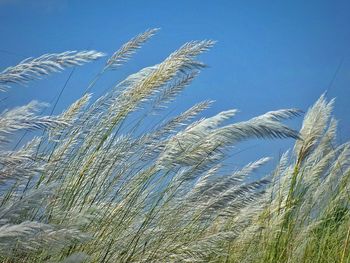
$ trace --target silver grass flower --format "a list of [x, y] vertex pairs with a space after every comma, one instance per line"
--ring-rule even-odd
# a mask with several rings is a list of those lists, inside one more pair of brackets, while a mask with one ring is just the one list
[[2, 255], [16, 256], [16, 249], [22, 252], [39, 251], [44, 248], [51, 248], [51, 251], [47, 250], [48, 254], [53, 253], [60, 247], [65, 246], [68, 244], [74, 244], [74, 240], [81, 241], [87, 238], [87, 236], [80, 233], [76, 230], [64, 229], [55, 229], [50, 225], [33, 221], [25, 221], [16, 225], [5, 224], [7, 225], [0, 226], [0, 250]]
[[106, 63], [104, 70], [111, 69], [115, 69], [119, 67], [129, 60], [132, 55], [149, 39], [160, 29], [154, 28], [156, 29], [149, 29], [133, 38], [125, 44], [110, 57]]
[[45, 54], [37, 58], [28, 58], [22, 61], [18, 65], [11, 67], [9, 67], [0, 73], [0, 87], [4, 89], [8, 88], [10, 84], [25, 84], [30, 81], [40, 79], [43, 77], [56, 72], [59, 72], [68, 67], [77, 66], [93, 61], [105, 56], [103, 53], [91, 50], [93, 51], [68, 51], [61, 53]]
[[17, 107], [10, 110], [6, 110], [0, 114], [0, 140], [2, 143], [7, 142], [7, 137], [16, 131], [25, 129], [29, 130], [58, 127], [63, 127], [67, 125], [65, 121], [59, 118], [46, 116], [41, 117], [37, 116], [37, 112], [43, 107], [48, 105], [44, 103], [40, 103], [36, 101], [33, 101], [28, 104], [24, 106]]

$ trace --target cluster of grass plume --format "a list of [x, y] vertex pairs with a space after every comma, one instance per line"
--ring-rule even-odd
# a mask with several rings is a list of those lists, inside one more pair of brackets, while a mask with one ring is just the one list
[[336, 142], [337, 122], [332, 116], [334, 100], [327, 101], [323, 94], [316, 103], [310, 108], [305, 117], [300, 132], [302, 140], [297, 141], [292, 152], [287, 152], [283, 154], [278, 165], [271, 176], [271, 183], [267, 189], [265, 195], [264, 209], [255, 218], [252, 222], [251, 227], [258, 229], [253, 232], [246, 228], [247, 234], [241, 237], [239, 243], [231, 248], [237, 252], [231, 254], [231, 261], [236, 262], [338, 262], [342, 263], [350, 262], [350, 216], [349, 212], [350, 182], [350, 142], [346, 142], [339, 145]]
[[[209, 40], [187, 42], [157, 65], [145, 68], [121, 81], [100, 98], [93, 100], [89, 91], [107, 71], [118, 70], [158, 29], [152, 29], [140, 34], [125, 44], [108, 59], [102, 69], [93, 79], [81, 98], [58, 116], [40, 116], [39, 110], [47, 105], [35, 101], [24, 106], [7, 110], [0, 114], [0, 166], [0, 261], [5, 262], [315, 262], [349, 262], [350, 225], [349, 216], [349, 143], [335, 146], [336, 121], [331, 118], [333, 101], [329, 102], [322, 96], [306, 115], [302, 129], [298, 132], [283, 124], [284, 120], [300, 115], [298, 109], [285, 109], [272, 111], [246, 121], [235, 123], [229, 122], [237, 112], [233, 109], [221, 112], [212, 117], [200, 118], [201, 113], [211, 105], [211, 101], [200, 102], [177, 116], [168, 117], [151, 128], [144, 128], [151, 115], [161, 113], [192, 81], [206, 65], [197, 60], [197, 56], [210, 49], [215, 43]], [[76, 66], [103, 58], [105, 54], [95, 51], [72, 51], [28, 59], [0, 73], [0, 87], [4, 91], [14, 84], [24, 84], [71, 66]], [[296, 142], [293, 154], [285, 153], [272, 174], [252, 180], [251, 175], [270, 159], [265, 158], [252, 162], [237, 170], [229, 171], [226, 160], [235, 145], [243, 141], [256, 138], [263, 139], [294, 138]], [[42, 130], [42, 136], [36, 136], [16, 150], [8, 150], [13, 134], [22, 130]]]

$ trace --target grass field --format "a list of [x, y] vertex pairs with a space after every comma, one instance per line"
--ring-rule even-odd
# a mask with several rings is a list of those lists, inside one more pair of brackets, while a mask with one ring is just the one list
[[[121, 81], [96, 101], [89, 92], [105, 72], [119, 69], [157, 30], [153, 28], [130, 40], [106, 60], [104, 68], [93, 79], [80, 99], [58, 116], [41, 116], [40, 111], [48, 105], [36, 101], [2, 112], [0, 116], [0, 194], [0, 262], [328, 262], [350, 262], [350, 216], [349, 212], [350, 162], [350, 142], [336, 145], [337, 122], [332, 116], [334, 101], [323, 95], [305, 113], [301, 131], [295, 131], [282, 121], [304, 114], [297, 109], [283, 109], [270, 112], [242, 122], [231, 122], [238, 110], [231, 109], [206, 118], [198, 118], [213, 102], [203, 101], [176, 116], [166, 116], [154, 126], [146, 129], [149, 118], [162, 112], [192, 81], [206, 65], [197, 60], [197, 56], [209, 50], [215, 43], [209, 40], [188, 42], [158, 64], [145, 68]], [[37, 80], [56, 72], [104, 58], [105, 54], [95, 51], [71, 52], [49, 54], [26, 60], [0, 72], [0, 87], [3, 92], [15, 85]], [[234, 146], [249, 139], [284, 139], [295, 138], [294, 148], [283, 154], [274, 170], [258, 179], [254, 173], [271, 159], [254, 160], [237, 170], [228, 170], [227, 159]], [[18, 143], [18, 134], [34, 131], [31, 141]]]

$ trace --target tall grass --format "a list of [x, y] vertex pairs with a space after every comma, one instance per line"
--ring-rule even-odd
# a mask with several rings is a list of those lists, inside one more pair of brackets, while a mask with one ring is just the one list
[[[206, 65], [196, 58], [215, 44], [209, 40], [187, 42], [158, 64], [145, 68], [121, 81], [100, 98], [93, 100], [89, 91], [107, 71], [117, 70], [158, 30], [149, 30], [128, 41], [108, 59], [100, 72], [92, 80], [84, 95], [58, 116], [38, 116], [38, 110], [47, 105], [37, 102], [5, 111], [0, 116], [0, 184], [0, 261], [5, 262], [315, 262], [348, 262], [350, 237], [348, 202], [349, 170], [349, 143], [335, 146], [336, 121], [330, 118], [334, 101], [329, 102], [322, 96], [306, 115], [302, 130], [298, 132], [283, 124], [284, 120], [300, 115], [300, 110], [284, 109], [270, 112], [243, 122], [230, 123], [237, 111], [233, 109], [221, 112], [212, 117], [198, 118], [213, 102], [205, 101], [197, 104], [177, 116], [168, 117], [149, 129], [147, 123], [154, 114], [165, 113], [166, 107], [186, 88]], [[274, 172], [257, 180], [250, 176], [270, 159], [265, 158], [252, 162], [237, 170], [229, 171], [226, 160], [235, 145], [251, 138], [268, 139], [295, 138], [296, 144], [293, 153], [284, 154]], [[105, 54], [95, 51], [82, 51], [48, 55], [24, 61], [0, 73], [0, 83], [4, 90], [15, 84], [24, 84], [70, 66], [77, 66], [100, 58]], [[17, 150], [7, 151], [13, 134], [20, 130], [43, 130], [42, 136], [35, 137]]]
[[332, 112], [334, 100], [327, 102], [323, 94], [318, 101], [310, 108], [305, 117], [300, 134], [303, 139], [296, 142], [293, 152], [285, 152], [272, 176], [272, 182], [266, 190], [264, 209], [255, 219], [251, 226], [260, 227], [252, 236], [241, 238], [239, 245], [235, 246], [240, 251], [232, 254], [233, 261], [246, 262], [350, 262], [350, 226], [349, 203], [350, 191], [349, 187], [350, 177], [350, 146], [349, 142], [337, 145], [336, 140], [337, 121], [332, 117]]

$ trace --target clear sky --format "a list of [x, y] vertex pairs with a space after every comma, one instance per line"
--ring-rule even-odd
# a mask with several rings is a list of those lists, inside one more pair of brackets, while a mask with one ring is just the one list
[[[191, 40], [211, 39], [219, 41], [215, 47], [200, 58], [209, 66], [182, 96], [175, 106], [182, 110], [201, 100], [210, 99], [217, 100], [212, 109], [206, 112], [207, 116], [231, 108], [237, 108], [241, 111], [235, 120], [243, 120], [268, 111], [281, 108], [296, 107], [305, 110], [328, 88], [328, 98], [337, 97], [335, 114], [340, 121], [340, 135], [341, 139], [350, 138], [350, 1], [329, 0], [325, 1], [290, 1], [178, 0], [174, 1], [158, 0], [115, 0], [111, 1], [69, 0], [0, 0], [0, 68], [3, 69], [29, 56], [38, 56], [45, 53], [87, 49], [96, 49], [111, 54], [123, 43], [132, 37], [148, 28], [160, 27], [161, 31], [124, 67], [105, 76], [94, 89], [93, 93], [100, 94], [105, 87], [145, 66], [156, 64], [185, 42]], [[68, 77], [69, 71], [53, 76], [43, 81], [33, 83], [27, 87], [15, 87], [8, 93], [0, 96], [8, 96], [6, 107], [23, 104], [33, 99], [49, 102], [55, 97]], [[57, 113], [78, 98], [101, 66], [103, 61], [77, 69], [62, 96], [57, 108]], [[264, 143], [253, 142], [238, 149], [252, 147], [245, 152], [251, 159], [265, 155], [279, 156], [277, 154], [292, 142], [289, 140]], [[302, 118], [298, 118], [292, 125], [300, 125]], [[245, 160], [243, 152], [241, 160]]]

